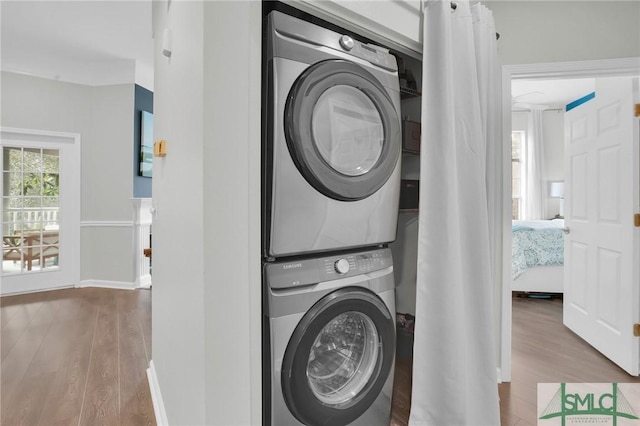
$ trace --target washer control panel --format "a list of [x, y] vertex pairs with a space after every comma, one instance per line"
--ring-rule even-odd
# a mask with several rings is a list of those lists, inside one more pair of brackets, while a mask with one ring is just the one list
[[334, 261], [333, 258], [325, 259], [325, 271], [328, 277], [334, 274], [345, 275], [352, 271], [359, 274], [381, 269], [391, 264], [391, 262], [386, 263], [386, 258], [382, 252], [371, 252], [345, 255]]
[[264, 264], [264, 272], [267, 283], [272, 288], [285, 288], [316, 284], [322, 282], [364, 274], [392, 266], [392, 258], [390, 249], [383, 248], [354, 253], [346, 253], [318, 258], [268, 263]]

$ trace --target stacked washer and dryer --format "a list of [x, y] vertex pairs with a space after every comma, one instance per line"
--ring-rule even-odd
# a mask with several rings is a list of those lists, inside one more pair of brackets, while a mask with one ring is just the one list
[[390, 417], [395, 348], [395, 300], [392, 256], [387, 244], [395, 239], [399, 196], [401, 139], [399, 87], [396, 60], [386, 49], [357, 41], [351, 37], [273, 10], [265, 20], [264, 72], [263, 193], [263, 423], [269, 425], [389, 425]]

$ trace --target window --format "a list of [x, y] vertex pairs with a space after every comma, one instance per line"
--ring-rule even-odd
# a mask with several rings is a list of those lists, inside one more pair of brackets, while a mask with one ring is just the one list
[[521, 172], [522, 168], [521, 165], [523, 142], [525, 139], [525, 131], [512, 131], [512, 219], [517, 221], [520, 217], [521, 199]]
[[4, 147], [3, 152], [3, 255], [2, 272], [25, 272], [46, 269], [57, 269], [59, 252], [59, 224], [58, 220], [60, 188], [59, 159], [59, 151], [54, 149], [15, 147]]

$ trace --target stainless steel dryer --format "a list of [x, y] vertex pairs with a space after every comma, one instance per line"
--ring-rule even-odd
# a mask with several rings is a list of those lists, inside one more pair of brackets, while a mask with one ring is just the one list
[[388, 426], [390, 419], [395, 349], [395, 306], [392, 258], [390, 250], [385, 248], [309, 259], [267, 263], [264, 268], [263, 392], [264, 424], [276, 426], [290, 425], [329, 426], [353, 425]]
[[347, 35], [337, 33], [299, 19], [274, 11], [269, 14], [266, 27], [265, 122], [263, 209], [264, 227], [264, 256], [276, 258], [296, 254], [337, 250], [387, 243], [395, 239], [399, 195], [401, 139], [400, 120], [400, 99], [396, 59], [386, 49], [356, 41]]

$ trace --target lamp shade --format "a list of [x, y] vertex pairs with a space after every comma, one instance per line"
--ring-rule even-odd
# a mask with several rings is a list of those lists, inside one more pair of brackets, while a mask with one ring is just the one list
[[562, 181], [557, 181], [555, 182], [551, 182], [550, 187], [550, 197], [555, 198], [563, 198], [564, 196], [564, 182]]

